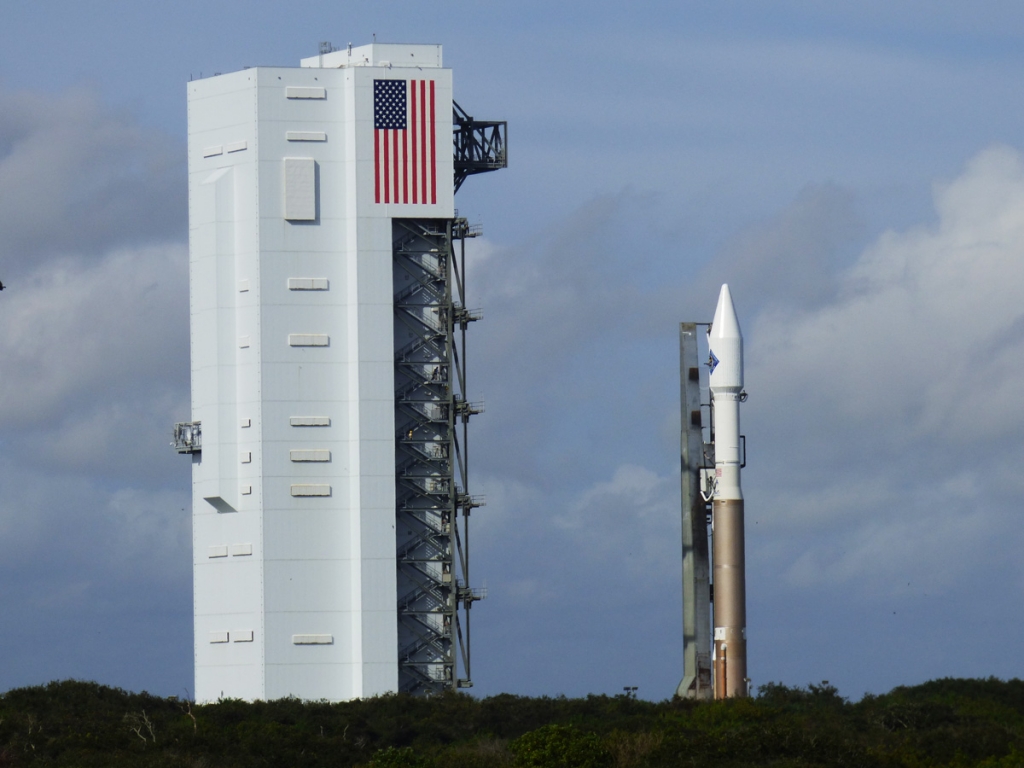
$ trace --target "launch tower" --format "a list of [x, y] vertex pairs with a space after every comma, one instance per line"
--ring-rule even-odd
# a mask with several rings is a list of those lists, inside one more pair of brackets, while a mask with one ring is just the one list
[[328, 44], [297, 68], [257, 67], [188, 83], [192, 420], [175, 427], [175, 448], [192, 457], [196, 699], [349, 699], [396, 691], [428, 694], [471, 685], [469, 615], [481, 592], [470, 587], [468, 518], [480, 500], [470, 494], [466, 442], [469, 417], [481, 409], [467, 397], [465, 332], [477, 315], [467, 307], [463, 244], [476, 233], [455, 213], [454, 194], [468, 175], [506, 166], [506, 124], [475, 121], [452, 100], [452, 71], [442, 66], [442, 46], [376, 44], [336, 51]]

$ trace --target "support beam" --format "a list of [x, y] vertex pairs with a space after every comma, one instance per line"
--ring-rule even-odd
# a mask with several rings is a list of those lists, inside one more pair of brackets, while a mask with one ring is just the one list
[[707, 517], [707, 504], [701, 493], [702, 468], [706, 465], [703, 431], [697, 327], [698, 323], [680, 323], [681, 436], [682, 559], [683, 631], [684, 671], [683, 678], [676, 690], [676, 695], [683, 698], [708, 699], [712, 697], [711, 639], [709, 560]]

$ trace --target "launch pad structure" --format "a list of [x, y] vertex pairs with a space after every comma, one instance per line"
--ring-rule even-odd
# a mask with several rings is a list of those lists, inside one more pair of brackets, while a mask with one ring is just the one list
[[714, 466], [713, 447], [703, 439], [704, 411], [707, 407], [710, 422], [710, 403], [702, 403], [698, 343], [698, 326], [707, 326], [693, 322], [680, 323], [680, 373], [682, 416], [681, 445], [682, 550], [684, 676], [675, 693], [682, 698], [711, 699], [713, 692], [711, 654], [711, 592], [709, 546], [710, 503], [702, 495], [705, 471]]
[[[748, 695], [745, 576], [744, 503], [739, 472], [746, 464], [746, 439], [740, 432], [739, 406], [747, 397], [743, 384], [743, 348], [742, 337], [728, 285], [722, 287], [713, 323], [680, 323], [683, 652], [683, 677], [675, 692], [680, 698], [719, 699]], [[702, 387], [698, 327], [707, 329], [707, 388]]]
[[465, 242], [479, 233], [455, 213], [454, 194], [468, 176], [507, 167], [507, 125], [498, 121], [476, 121], [452, 99], [451, 70], [442, 67], [442, 46], [375, 44], [335, 51], [329, 44], [296, 68], [256, 67], [188, 84], [192, 419], [175, 426], [175, 448], [192, 458], [196, 700], [298, 698], [337, 701], [401, 691], [424, 696], [472, 686], [470, 617], [473, 604], [486, 595], [470, 582], [470, 516], [483, 500], [470, 492], [468, 423], [483, 407], [468, 398], [466, 329], [481, 316], [467, 305]]

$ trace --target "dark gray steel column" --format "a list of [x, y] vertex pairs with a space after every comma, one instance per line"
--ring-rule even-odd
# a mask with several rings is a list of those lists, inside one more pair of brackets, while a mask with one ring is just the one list
[[680, 323], [680, 332], [682, 551], [683, 638], [684, 673], [675, 695], [686, 698], [711, 699], [712, 693], [710, 592], [707, 517], [707, 505], [701, 494], [701, 469], [704, 464], [704, 452], [696, 323]]

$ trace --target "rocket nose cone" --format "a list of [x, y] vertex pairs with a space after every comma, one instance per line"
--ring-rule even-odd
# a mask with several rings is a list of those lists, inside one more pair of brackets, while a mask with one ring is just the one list
[[721, 290], [712, 325], [710, 335], [712, 339], [741, 339], [742, 336], [728, 284], [723, 284]]
[[710, 365], [709, 385], [713, 394], [729, 391], [739, 392], [743, 386], [743, 341], [728, 284], [722, 286], [712, 325], [709, 331], [708, 339], [711, 356]]

